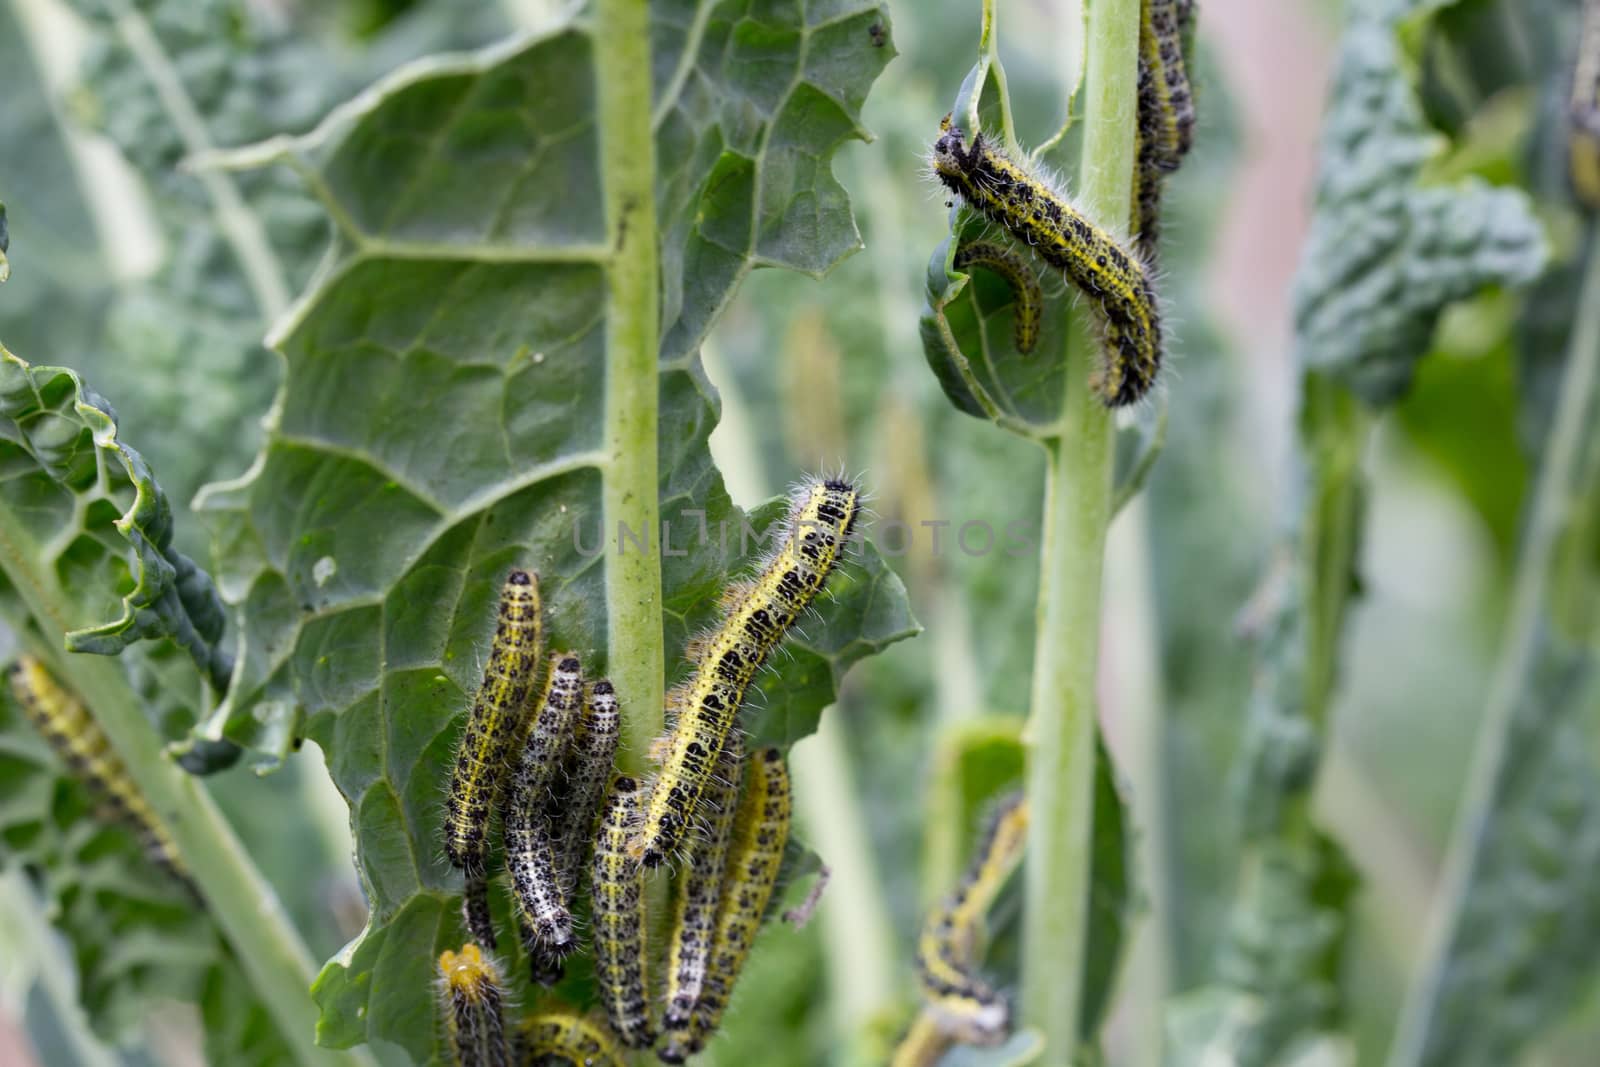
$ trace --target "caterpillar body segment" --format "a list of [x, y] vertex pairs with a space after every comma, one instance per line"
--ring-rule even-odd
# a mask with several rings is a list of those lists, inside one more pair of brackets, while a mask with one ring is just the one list
[[454, 1067], [512, 1067], [511, 1051], [504, 1024], [504, 987], [498, 970], [493, 961], [485, 957], [477, 944], [469, 942], [457, 952], [446, 950], [438, 958], [440, 1002], [445, 1020]]
[[146, 856], [193, 890], [189, 873], [177, 846], [87, 707], [73, 694], [59, 684], [39, 659], [24, 654], [8, 672], [12, 693], [22, 711], [76, 778], [88, 785], [103, 806], [107, 816], [132, 830]]
[[692, 841], [674, 908], [667, 966], [666, 1006], [662, 1023], [668, 1031], [686, 1026], [703, 987], [715, 932], [730, 838], [738, 804], [743, 767], [743, 744], [738, 734], [733, 734], [725, 745], [717, 771], [707, 789], [704, 806], [709, 809], [707, 832]]
[[746, 762], [744, 789], [739, 802], [727, 854], [715, 928], [702, 990], [687, 1023], [673, 1029], [658, 1057], [666, 1063], [681, 1063], [701, 1049], [718, 1028], [769, 904], [776, 883], [788, 837], [791, 811], [790, 777], [780, 749], [766, 748], [752, 754]]
[[1156, 105], [1150, 117], [1149, 129], [1155, 146], [1154, 153], [1158, 168], [1168, 171], [1175, 170], [1193, 145], [1196, 115], [1184, 53], [1184, 20], [1177, 0], [1142, 0], [1139, 49], [1141, 70], [1148, 68], [1152, 75], [1151, 91]]
[[451, 863], [476, 878], [485, 875], [490, 816], [499, 806], [511, 752], [542, 655], [542, 611], [536, 575], [516, 568], [509, 573], [499, 597], [497, 625], [487, 665], [456, 755], [447, 802], [445, 826], [445, 851]]
[[1131, 195], [1134, 250], [1146, 265], [1156, 265], [1159, 256], [1160, 226], [1164, 186], [1169, 171], [1162, 165], [1158, 138], [1153, 117], [1159, 114], [1160, 100], [1155, 92], [1156, 72], [1141, 58], [1138, 86], [1138, 122], [1136, 128], [1135, 162]]
[[569, 903], [574, 898], [580, 881], [579, 873], [586, 869], [589, 848], [594, 839], [596, 825], [613, 769], [620, 733], [620, 711], [613, 683], [601, 678], [584, 688], [583, 706], [568, 753], [566, 768], [567, 783], [565, 812], [561, 821], [561, 845], [560, 866]]
[[751, 682], [788, 631], [820, 591], [845, 550], [860, 512], [860, 490], [846, 479], [811, 479], [796, 490], [776, 548], [768, 557], [757, 578], [730, 600], [721, 624], [700, 642], [696, 673], [672, 698], [679, 711], [661, 767], [650, 793], [642, 830], [632, 849], [648, 867], [662, 864], [701, 814], [701, 799]]
[[530, 951], [537, 949], [558, 961], [576, 948], [572, 917], [557, 862], [556, 844], [545, 804], [541, 804], [530, 815], [516, 818], [515, 832], [508, 824], [506, 861], [512, 876], [520, 926]]
[[968, 145], [965, 133], [946, 120], [932, 153], [933, 169], [942, 182], [973, 209], [1001, 226], [1090, 298], [1103, 338], [1105, 359], [1091, 384], [1108, 408], [1135, 403], [1153, 387], [1162, 358], [1162, 330], [1156, 294], [1143, 264], [1108, 234], [1095, 225], [1048, 184], [1008, 158], [979, 132]]
[[1043, 292], [1037, 277], [1020, 254], [995, 241], [975, 241], [960, 247], [954, 258], [954, 268], [968, 273], [971, 266], [984, 267], [1007, 281], [1014, 295], [1014, 315], [1013, 342], [1019, 353], [1028, 354], [1036, 347], [1040, 334], [1043, 312]]
[[1028, 806], [1021, 791], [1006, 796], [995, 810], [955, 891], [926, 917], [918, 942], [916, 958], [919, 983], [925, 1002], [945, 1032], [968, 1043], [985, 1044], [1003, 1040], [1010, 1031], [1011, 1013], [1009, 1002], [979, 975], [977, 954], [984, 937], [985, 915], [1022, 856], [1026, 845]]
[[578, 1067], [626, 1067], [624, 1054], [618, 1047], [615, 1038], [604, 1025], [577, 1012], [561, 1010], [546, 1010], [533, 1015], [520, 1024], [518, 1031], [518, 1064], [542, 1063], [545, 1058], [554, 1057]]
[[488, 897], [488, 879], [481, 877], [469, 877], [466, 881], [462, 902], [463, 924], [473, 941], [492, 952], [497, 946], [497, 940], [493, 925]]
[[642, 866], [628, 851], [640, 802], [640, 786], [635, 779], [623, 776], [614, 780], [600, 823], [591, 866], [591, 900], [596, 980], [610, 1025], [626, 1048], [648, 1048], [656, 1038], [648, 990], [648, 952]]

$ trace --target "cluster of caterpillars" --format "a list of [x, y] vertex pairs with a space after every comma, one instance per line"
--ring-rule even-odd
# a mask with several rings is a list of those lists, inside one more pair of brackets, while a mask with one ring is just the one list
[[[1136, 141], [1131, 230], [1135, 237], [1131, 250], [1091, 221], [1045, 179], [1012, 159], [982, 131], [970, 137], [946, 115], [931, 155], [934, 174], [970, 208], [1005, 229], [1016, 242], [1088, 297], [1099, 328], [1105, 357], [1090, 383], [1104, 404], [1111, 408], [1136, 403], [1152, 389], [1162, 362], [1163, 338], [1159, 304], [1153, 281], [1157, 258], [1162, 187], [1167, 176], [1176, 170], [1194, 142], [1195, 110], [1187, 72], [1184, 42], [1192, 35], [1193, 0], [1142, 0]], [[1005, 279], [1015, 295], [1014, 343], [1019, 352], [1030, 353], [1038, 340], [1043, 297], [1035, 274], [1018, 252], [999, 242], [985, 239], [956, 249], [955, 269], [983, 268]]]
[[[456, 1062], [471, 1067], [529, 1053], [569, 1056], [555, 1042], [583, 1043], [593, 1063], [621, 1062], [617, 1049], [654, 1049], [664, 1063], [685, 1063], [716, 1031], [776, 887], [788, 839], [791, 805], [789, 775], [781, 750], [771, 746], [746, 754], [737, 715], [758, 673], [834, 572], [849, 544], [860, 510], [859, 492], [849, 480], [809, 479], [796, 492], [754, 579], [728, 588], [718, 625], [691, 644], [692, 677], [670, 697], [671, 729], [651, 750], [659, 768], [649, 781], [614, 773], [619, 721], [617, 697], [608, 681], [585, 682], [580, 658], [560, 651], [546, 658], [537, 576], [513, 569], [502, 588], [495, 638], [453, 765], [443, 830], [446, 855], [467, 876], [462, 916], [473, 941], [440, 957], [441, 1004]], [[585, 887], [601, 1019], [538, 1011], [514, 1031], [504, 1024], [503, 980], [489, 952], [497, 946], [488, 895], [491, 827], [498, 811], [520, 935], [536, 982], [549, 986], [561, 978], [564, 958], [578, 949], [577, 895]], [[646, 874], [671, 860], [680, 860], [666, 947], [664, 991], [654, 991]]]

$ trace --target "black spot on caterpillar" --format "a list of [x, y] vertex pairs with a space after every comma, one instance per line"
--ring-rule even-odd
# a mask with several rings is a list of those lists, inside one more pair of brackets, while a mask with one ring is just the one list
[[964, 132], [948, 123], [932, 152], [933, 167], [940, 180], [975, 210], [1005, 228], [1089, 297], [1103, 333], [1105, 361], [1091, 383], [1106, 406], [1133, 404], [1150, 390], [1161, 362], [1161, 326], [1155, 293], [1143, 264], [1044, 182], [1006, 157], [979, 132], [968, 146]]
[[1043, 292], [1037, 277], [1020, 254], [999, 243], [991, 241], [976, 241], [962, 246], [953, 259], [954, 268], [969, 273], [972, 266], [982, 267], [1003, 278], [1010, 285], [1014, 298], [1013, 341], [1018, 352], [1025, 354], [1033, 352], [1039, 337], [1043, 311]]

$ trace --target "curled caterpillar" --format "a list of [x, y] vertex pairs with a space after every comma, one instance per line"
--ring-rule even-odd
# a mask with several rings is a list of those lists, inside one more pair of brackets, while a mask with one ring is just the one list
[[1089, 297], [1103, 334], [1105, 361], [1092, 383], [1105, 405], [1113, 407], [1135, 403], [1152, 388], [1161, 363], [1161, 326], [1155, 292], [1143, 265], [1107, 233], [1096, 226], [1043, 181], [1009, 159], [979, 132], [968, 146], [964, 132], [946, 120], [932, 153], [933, 169], [942, 182], [977, 212], [1002, 226]]
[[108, 815], [134, 831], [146, 856], [192, 889], [190, 878], [178, 848], [87, 707], [54, 679], [41, 661], [25, 654], [8, 672], [12, 692], [23, 712], [76, 777], [87, 784], [104, 806]]
[[520, 1024], [518, 1030], [518, 1064], [537, 1064], [550, 1057], [578, 1067], [625, 1067], [624, 1055], [617, 1045], [614, 1037], [604, 1025], [576, 1012], [563, 1010], [545, 1010], [529, 1017]]
[[746, 762], [745, 781], [727, 851], [716, 921], [702, 989], [686, 1024], [673, 1028], [657, 1057], [667, 1064], [680, 1064], [703, 1048], [721, 1020], [772, 897], [788, 837], [791, 812], [790, 778], [781, 751], [774, 747], [755, 752]]
[[724, 599], [726, 613], [716, 629], [696, 642], [696, 674], [671, 698], [678, 715], [647, 805], [642, 831], [632, 848], [648, 867], [662, 864], [701, 812], [700, 800], [753, 678], [827, 580], [844, 551], [859, 514], [860, 491], [847, 479], [809, 479], [792, 496], [790, 509], [773, 550], [755, 580], [730, 587]]
[[561, 765], [582, 705], [583, 681], [580, 660], [569, 654], [558, 653], [552, 656], [544, 687], [512, 777], [503, 819], [506, 865], [512, 876], [520, 923], [530, 948], [536, 947], [555, 962], [576, 947], [566, 877], [561, 870], [560, 833], [556, 828], [556, 790], [565, 783], [559, 781]]
[[976, 241], [961, 247], [954, 258], [954, 268], [968, 273], [971, 266], [984, 267], [1007, 281], [1014, 295], [1014, 316], [1013, 339], [1017, 351], [1024, 354], [1032, 352], [1039, 338], [1043, 309], [1043, 292], [1036, 275], [1018, 253], [994, 241]]
[[492, 960], [486, 958], [477, 944], [468, 942], [457, 952], [446, 950], [438, 958], [440, 1000], [447, 1027], [455, 1067], [511, 1067], [512, 1060], [503, 1018], [504, 994], [500, 973]]
[[497, 625], [485, 672], [457, 752], [450, 783], [445, 822], [445, 850], [450, 862], [473, 878], [485, 875], [490, 815], [499, 806], [511, 748], [519, 730], [525, 704], [542, 654], [542, 619], [537, 577], [526, 570], [511, 570], [499, 597]]
[[918, 940], [916, 959], [919, 983], [925, 1002], [945, 1032], [967, 1043], [986, 1044], [1005, 1039], [1010, 1029], [1010, 1004], [977, 973], [977, 954], [984, 936], [985, 915], [1025, 850], [1029, 808], [1021, 791], [1005, 796], [991, 816], [957, 889], [927, 915]]
[[685, 1026], [703, 987], [716, 924], [729, 841], [738, 802], [743, 765], [743, 745], [737, 733], [729, 738], [702, 803], [709, 811], [707, 832], [692, 843], [674, 909], [668, 957], [665, 1026], [669, 1031]]
[[642, 865], [628, 853], [628, 843], [639, 805], [640, 787], [635, 780], [626, 776], [615, 779], [601, 821], [591, 868], [591, 897], [596, 980], [609, 1022], [623, 1044], [630, 1048], [647, 1048], [654, 1042], [655, 1033], [648, 993], [648, 952]]

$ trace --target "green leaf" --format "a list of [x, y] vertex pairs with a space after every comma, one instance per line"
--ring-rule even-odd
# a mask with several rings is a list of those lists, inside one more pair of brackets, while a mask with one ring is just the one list
[[16, 570], [41, 564], [50, 570], [32, 577], [51, 585], [70, 606], [71, 617], [49, 619], [65, 628], [69, 650], [115, 656], [139, 640], [170, 638], [187, 652], [203, 675], [219, 688], [227, 685], [230, 663], [220, 642], [225, 621], [222, 605], [208, 576], [172, 546], [172, 510], [140, 454], [119, 439], [115, 416], [106, 401], [87, 389], [74, 371], [58, 367], [31, 367], [0, 345], [0, 481], [0, 525], [9, 546], [4, 569], [13, 588], [20, 581]]
[[[430, 993], [437, 951], [460, 943], [459, 880], [437, 846], [441, 797], [464, 706], [478, 682], [499, 579], [514, 562], [539, 571], [551, 646], [580, 652], [591, 675], [608, 673], [607, 571], [630, 552], [660, 551], [667, 662], [712, 613], [716, 594], [749, 554], [705, 443], [718, 411], [694, 349], [751, 265], [821, 271], [859, 242], [827, 160], [844, 138], [861, 136], [859, 104], [893, 49], [875, 47], [869, 28], [885, 16], [872, 4], [748, 12], [742, 4], [654, 5], [658, 206], [663, 262], [659, 420], [661, 531], [603, 529], [602, 492], [615, 473], [605, 442], [608, 264], [595, 85], [599, 29], [583, 17], [473, 55], [429, 60], [399, 72], [329, 117], [316, 131], [249, 154], [280, 159], [302, 174], [336, 223], [339, 245], [316, 284], [275, 332], [287, 377], [266, 445], [250, 476], [204, 493], [227, 599], [240, 605], [242, 653], [232, 689], [201, 735], [234, 739], [271, 763], [302, 735], [317, 742], [351, 808], [359, 867], [372, 910], [366, 930], [326, 966], [313, 991], [323, 1009], [318, 1041], [339, 1047], [381, 1037], [426, 1063], [441, 1053]], [[788, 743], [809, 732], [850, 662], [915, 631], [899, 581], [871, 549], [846, 569], [761, 686], [767, 702], [748, 722], [758, 739]], [[756, 515], [758, 530], [778, 514], [774, 504]]]
[[[1371, 403], [1390, 403], [1408, 389], [1417, 362], [1427, 352], [1438, 317], [1447, 306], [1487, 287], [1524, 285], [1541, 273], [1546, 257], [1545, 239], [1524, 192], [1495, 188], [1473, 177], [1444, 186], [1426, 184], [1425, 167], [1439, 152], [1443, 142], [1427, 124], [1397, 38], [1396, 20], [1369, 7], [1357, 9], [1343, 39], [1322, 138], [1316, 212], [1295, 285], [1295, 323], [1301, 363], [1337, 375]], [[1407, 9], [1428, 5], [1396, 4]]]

